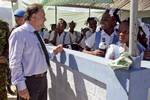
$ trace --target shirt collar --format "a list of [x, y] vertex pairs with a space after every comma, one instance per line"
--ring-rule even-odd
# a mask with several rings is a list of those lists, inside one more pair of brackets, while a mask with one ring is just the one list
[[117, 34], [115, 30], [114, 31], [111, 35], [108, 35], [103, 29], [101, 32], [102, 35], [113, 36]]
[[35, 30], [35, 29], [32, 25], [27, 22], [23, 24], [22, 27], [23, 29], [29, 32], [34, 32]]

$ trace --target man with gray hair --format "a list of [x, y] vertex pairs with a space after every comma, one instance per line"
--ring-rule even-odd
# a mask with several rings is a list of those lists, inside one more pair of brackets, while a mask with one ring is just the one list
[[53, 58], [56, 54], [62, 51], [63, 49], [62, 45], [59, 45], [50, 52], [48, 53], [44, 43], [40, 35], [39, 36], [39, 32], [44, 24], [45, 20], [45, 14], [43, 8], [43, 6], [39, 4], [31, 4], [27, 9], [25, 18], [26, 22], [22, 25], [14, 30], [12, 32], [9, 38], [9, 63], [11, 71], [12, 79], [12, 83], [17, 86], [17, 91], [19, 96], [19, 100], [47, 100], [47, 78], [46, 76], [48, 67], [50, 66], [49, 58]]

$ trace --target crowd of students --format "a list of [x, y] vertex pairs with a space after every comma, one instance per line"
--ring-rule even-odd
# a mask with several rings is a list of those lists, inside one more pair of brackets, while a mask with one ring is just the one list
[[[24, 34], [26, 37], [26, 32], [23, 27], [27, 30], [28, 30], [28, 28], [32, 29], [30, 24], [33, 22], [32, 24], [40, 29], [41, 29], [38, 33], [43, 37], [43, 41], [47, 44], [53, 45], [57, 47], [52, 51], [56, 54], [62, 51], [63, 50], [62, 45], [65, 48], [71, 49], [97, 56], [104, 57], [107, 59], [116, 59], [124, 52], [128, 52], [129, 50], [129, 26], [130, 20], [129, 18], [122, 21], [120, 19], [118, 13], [119, 9], [108, 9], [104, 12], [102, 17], [99, 23], [96, 17], [91, 17], [87, 18], [86, 23], [87, 27], [84, 28], [79, 32], [75, 30], [76, 24], [77, 26], [76, 22], [72, 21], [68, 23], [69, 29], [70, 30], [66, 31], [65, 30], [67, 26], [67, 22], [64, 19], [60, 18], [57, 24], [53, 24], [51, 25], [51, 29], [49, 32], [45, 27], [41, 28], [41, 27], [46, 19], [45, 18], [45, 14], [43, 9], [41, 5], [34, 4], [32, 8], [28, 8], [27, 12], [27, 15], [25, 15], [25, 11], [20, 9], [15, 11], [14, 14], [16, 23], [16, 27], [12, 28], [12, 33], [17, 31], [14, 30], [18, 30], [17, 32], [21, 32], [17, 29], [21, 29], [23, 31], [25, 31]], [[150, 25], [144, 23], [140, 20], [138, 20], [138, 26], [137, 41], [136, 45], [137, 49], [135, 51], [137, 56], [141, 55], [143, 59], [148, 60], [150, 61]], [[4, 23], [6, 27], [1, 27], [1, 31], [0, 36], [1, 40], [5, 40], [5, 45], [1, 41], [0, 43], [2, 43], [2, 45], [0, 45], [3, 49], [3, 50], [0, 48], [1, 49], [0, 53], [0, 65], [1, 67], [0, 72], [2, 72], [1, 79], [2, 77], [1, 81], [3, 81], [2, 79], [6, 80], [6, 75], [5, 77], [3, 73], [5, 72], [5, 76], [6, 74], [6, 68], [8, 68], [8, 44], [7, 42], [8, 38], [8, 25], [6, 23], [2, 22], [3, 23]], [[0, 95], [0, 99], [3, 98], [3, 100], [7, 100], [6, 86], [6, 82], [3, 82], [5, 83], [0, 85], [0, 91], [3, 91], [4, 94]], [[18, 39], [22, 42], [22, 38], [19, 38], [15, 40], [16, 44], [17, 43], [21, 46], [21, 42], [17, 41]], [[35, 24], [36, 22], [37, 21], [42, 24], [38, 27], [39, 25]], [[14, 36], [12, 34], [9, 39], [9, 43], [11, 44], [10, 38]], [[3, 29], [7, 30], [3, 35]], [[15, 49], [10, 49], [9, 51], [10, 53]], [[29, 40], [33, 42], [37, 46], [35, 42], [31, 39]], [[39, 10], [35, 11], [36, 7], [37, 6]], [[28, 38], [26, 41], [30, 44]], [[12, 45], [9, 45], [9, 48], [12, 48]], [[20, 36], [22, 34], [15, 34]], [[31, 47], [35, 50], [37, 48]], [[3, 54], [1, 51], [5, 51]], [[44, 73], [41, 75], [45, 75], [45, 71]], [[37, 20], [41, 18], [41, 23], [40, 20]], [[27, 36], [34, 39], [33, 37]], [[32, 55], [32, 50], [30, 52]], [[44, 62], [46, 66], [46, 62], [44, 61]], [[26, 19], [26, 24], [25, 21], [25, 17]], [[34, 35], [32, 34], [27, 34], [30, 35]], [[28, 45], [30, 49], [30, 45]], [[27, 54], [28, 50], [25, 54]], [[43, 59], [45, 59], [42, 55]], [[13, 61], [13, 59], [9, 60]], [[11, 58], [11, 56], [9, 53], [10, 57]], [[36, 61], [39, 62], [39, 60]], [[33, 33], [36, 31], [32, 32]], [[40, 52], [41, 48], [39, 51]], [[41, 57], [36, 57], [39, 58]]]
[[[67, 26], [67, 22], [64, 19], [60, 18], [57, 24], [53, 24], [50, 32], [47, 32], [43, 37], [45, 41], [45, 43], [48, 43], [54, 45], [63, 44], [64, 47], [67, 48], [75, 50], [94, 55], [104, 57], [110, 59], [114, 59], [118, 58], [121, 53], [124, 52], [128, 52], [129, 50], [129, 18], [125, 19], [126, 20], [121, 21], [118, 14], [119, 9], [107, 9], [103, 14], [103, 15], [99, 22], [96, 17], [91, 17], [87, 18], [86, 23], [87, 27], [84, 28], [79, 32], [75, 30], [76, 24], [74, 21], [72, 21], [68, 23], [69, 29], [70, 30], [66, 31], [65, 30]], [[138, 20], [138, 26], [137, 41], [137, 45], [136, 54], [138, 55], [145, 54], [142, 59], [149, 60], [150, 60], [150, 30], [147, 25], [140, 20]], [[101, 50], [100, 46], [102, 42], [105, 42], [105, 50]]]

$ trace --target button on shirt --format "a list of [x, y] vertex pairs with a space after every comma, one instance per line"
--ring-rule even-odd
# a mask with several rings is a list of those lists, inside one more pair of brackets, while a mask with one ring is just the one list
[[[12, 77], [12, 83], [15, 85], [17, 85], [17, 88], [18, 90], [22, 90], [26, 88], [25, 80], [25, 76], [30, 76], [43, 73], [48, 69], [48, 66], [46, 62], [45, 56], [42, 49], [39, 41], [34, 33], [35, 29], [28, 23], [26, 23], [21, 26], [15, 29], [11, 34], [9, 38], [9, 63], [11, 71]], [[51, 59], [54, 54], [51, 52], [50, 51]]]
[[[105, 38], [106, 45], [108, 45], [112, 44], [113, 40], [115, 34], [117, 34], [115, 30], [111, 35], [109, 35], [103, 30], [99, 33], [101, 33], [101, 39], [99, 40], [102, 40], [102, 38]], [[87, 46], [92, 49], [94, 49], [95, 39], [96, 35], [96, 31], [93, 35], [88, 38], [85, 42], [86, 46]]]

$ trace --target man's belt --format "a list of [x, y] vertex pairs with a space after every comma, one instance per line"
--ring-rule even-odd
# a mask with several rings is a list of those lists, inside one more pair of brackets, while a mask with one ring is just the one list
[[24, 76], [27, 78], [41, 78], [46, 76], [47, 72], [45, 72], [43, 73], [30, 76]]

